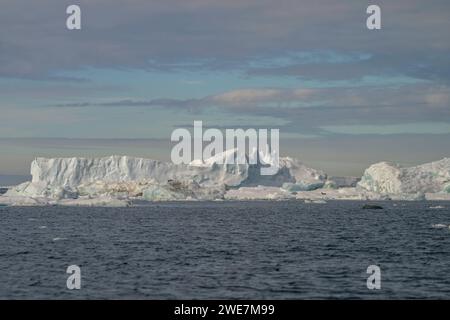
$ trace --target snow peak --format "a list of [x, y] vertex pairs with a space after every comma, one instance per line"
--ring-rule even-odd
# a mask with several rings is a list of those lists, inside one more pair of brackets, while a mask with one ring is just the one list
[[185, 304], [181, 304], [181, 306], [179, 306], [175, 307], [174, 315], [200, 315], [202, 318], [205, 317], [208, 311], [208, 307], [188, 306], [183, 305]]

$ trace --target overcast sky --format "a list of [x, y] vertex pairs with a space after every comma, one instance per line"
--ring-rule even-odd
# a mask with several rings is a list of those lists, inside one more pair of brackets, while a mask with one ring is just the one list
[[[280, 128], [282, 153], [304, 159], [307, 163], [335, 174], [361, 174], [362, 168], [376, 161], [389, 160], [411, 165], [450, 156], [450, 2], [446, 0], [347, 1], [319, 0], [150, 0], [115, 1], [8, 0], [0, 2], [0, 174], [27, 174], [28, 163], [34, 156], [105, 155], [110, 153], [129, 154], [168, 159], [170, 152], [170, 133], [178, 126], [192, 126], [194, 120], [202, 120], [207, 127]], [[82, 31], [66, 30], [66, 7], [71, 4], [79, 4], [82, 11]], [[366, 8], [370, 3], [381, 6], [382, 30], [366, 29]]]

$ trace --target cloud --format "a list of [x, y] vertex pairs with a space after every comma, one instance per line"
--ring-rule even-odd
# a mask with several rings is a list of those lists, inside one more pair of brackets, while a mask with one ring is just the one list
[[341, 126], [325, 126], [321, 128], [326, 131], [332, 133], [362, 135], [381, 135], [404, 134], [450, 134], [450, 123], [437, 122], [429, 123], [410, 123], [390, 125], [363, 125]]
[[0, 14], [0, 76], [37, 79], [76, 80], [69, 77], [62, 79], [52, 78], [56, 72], [63, 70], [78, 70], [85, 67], [101, 68], [175, 71], [184, 70], [241, 70], [251, 77], [272, 75], [324, 79], [342, 79], [359, 78], [365, 75], [398, 74], [425, 79], [449, 81], [450, 69], [448, 55], [450, 44], [447, 40], [447, 32], [450, 28], [449, 14], [450, 2], [441, 0], [422, 1], [418, 0], [378, 1], [382, 9], [382, 31], [370, 33], [365, 26], [367, 1], [287, 0], [167, 0], [134, 0], [131, 4], [117, 0], [77, 1], [82, 9], [82, 31], [68, 31], [65, 27], [65, 8], [74, 1], [44, 0], [38, 1], [16, 0], [3, 5]]
[[231, 106], [236, 105], [238, 106], [259, 103], [267, 103], [296, 101], [300, 101], [307, 98], [312, 95], [315, 91], [314, 89], [295, 89], [291, 90], [287, 89], [280, 89], [268, 88], [266, 89], [240, 89], [227, 92], [206, 98], [203, 102], [208, 102], [212, 104], [229, 105]]
[[[450, 121], [450, 109], [449, 105], [450, 87], [428, 83], [395, 87], [313, 88], [294, 88], [290, 89], [272, 88], [253, 88], [239, 89], [195, 99], [171, 99], [135, 100], [131, 99], [94, 103], [80, 103], [56, 105], [55, 107], [98, 108], [127, 108], [156, 108], [168, 110], [172, 110], [180, 116], [180, 112], [206, 114], [212, 110], [217, 113], [225, 116], [238, 115], [249, 117], [266, 117], [284, 120], [287, 124], [283, 126], [283, 131], [307, 134], [326, 134], [330, 132], [340, 133], [329, 129], [342, 126], [369, 125], [378, 125], [391, 126], [419, 122]], [[429, 133], [418, 128], [415, 132]], [[389, 127], [380, 127], [388, 132]], [[410, 132], [415, 131], [409, 127]]]

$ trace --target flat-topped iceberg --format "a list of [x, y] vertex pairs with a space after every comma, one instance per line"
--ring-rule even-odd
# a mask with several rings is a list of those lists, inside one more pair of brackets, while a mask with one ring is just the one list
[[95, 158], [91, 159], [85, 158], [58, 158], [54, 159], [38, 158], [32, 162], [31, 167], [32, 183], [73, 188], [79, 187], [81, 185], [88, 185], [99, 181], [107, 183], [144, 183], [150, 181], [154, 183], [165, 183], [170, 180], [186, 181], [199, 183], [204, 186], [221, 184], [221, 183], [232, 186], [241, 184], [248, 176], [248, 165], [243, 165], [203, 166], [175, 165], [171, 163], [148, 159], [123, 156], [110, 156], [112, 157]]
[[[115, 199], [169, 200], [206, 200], [223, 199], [227, 190], [244, 186], [270, 185], [276, 187], [280, 187], [287, 182], [294, 183], [323, 185], [326, 180], [326, 174], [320, 171], [309, 168], [295, 159], [285, 158], [280, 159], [281, 166], [276, 174], [272, 176], [261, 176], [259, 165], [239, 164], [230, 164], [228, 160], [223, 164], [218, 164], [216, 160], [224, 157], [229, 158], [236, 154], [236, 150], [229, 150], [201, 163], [192, 163], [188, 165], [181, 165], [149, 159], [121, 156], [114, 156], [99, 158], [36, 158], [31, 165], [32, 180], [9, 189], [0, 201], [7, 202], [8, 198], [16, 203], [20, 203], [20, 197], [26, 198], [39, 199], [40, 203], [47, 199], [52, 201], [67, 199], [83, 199], [84, 204], [86, 199], [111, 197]], [[27, 199], [26, 203], [33, 203], [33, 200]]]
[[410, 168], [404, 168], [385, 162], [376, 164], [367, 169], [360, 181], [354, 177], [329, 177], [325, 172], [308, 167], [298, 160], [288, 157], [280, 158], [278, 171], [272, 176], [260, 175], [260, 165], [240, 164], [233, 164], [219, 159], [231, 159], [237, 150], [228, 150], [202, 162], [194, 162], [188, 165], [176, 165], [171, 163], [148, 159], [123, 156], [114, 156], [98, 158], [36, 158], [31, 165], [32, 180], [10, 188], [4, 195], [0, 195], [0, 204], [15, 205], [73, 205], [96, 206], [128, 206], [136, 200], [149, 201], [193, 200], [218, 200], [301, 199], [309, 201], [338, 200], [404, 200], [443, 199], [450, 200], [450, 158]]

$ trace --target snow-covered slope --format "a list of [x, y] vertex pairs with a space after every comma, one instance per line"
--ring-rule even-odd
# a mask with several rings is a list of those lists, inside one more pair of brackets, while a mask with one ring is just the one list
[[450, 158], [446, 158], [439, 161], [428, 163], [413, 167], [403, 168], [395, 164], [385, 162], [381, 162], [373, 165], [366, 169], [362, 178], [358, 185], [367, 190], [381, 193], [392, 194], [399, 194], [403, 193], [407, 194], [418, 193], [450, 193]]

